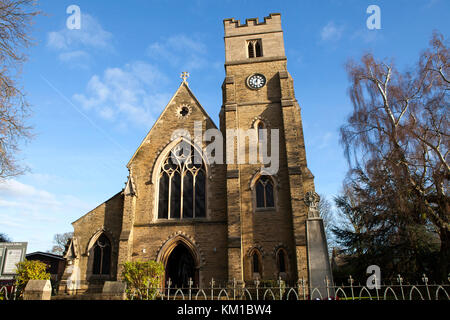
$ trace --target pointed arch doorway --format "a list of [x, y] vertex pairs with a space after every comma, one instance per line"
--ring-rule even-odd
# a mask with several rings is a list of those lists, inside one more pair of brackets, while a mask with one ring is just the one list
[[163, 264], [165, 268], [165, 276], [164, 287], [166, 287], [169, 278], [171, 282], [170, 288], [189, 288], [189, 279], [192, 279], [194, 288], [199, 286], [199, 262], [200, 262], [198, 253], [194, 245], [188, 241], [183, 237], [178, 237], [170, 241], [163, 246], [159, 259]]
[[171, 279], [172, 287], [181, 288], [189, 288], [189, 279], [192, 279], [194, 288], [197, 284], [197, 270], [195, 267], [195, 263], [194, 258], [189, 250], [183, 243], [179, 243], [172, 251], [168, 258], [166, 266], [166, 279]]

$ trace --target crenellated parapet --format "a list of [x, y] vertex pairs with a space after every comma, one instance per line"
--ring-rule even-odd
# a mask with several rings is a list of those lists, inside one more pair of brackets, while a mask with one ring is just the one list
[[283, 38], [283, 33], [281, 25], [281, 15], [278, 13], [273, 13], [264, 18], [264, 22], [260, 22], [257, 18], [246, 19], [245, 24], [241, 24], [239, 20], [232, 18], [224, 20], [226, 63], [240, 64], [249, 58], [248, 46], [252, 43], [252, 47], [258, 43], [259, 48], [254, 47], [251, 51], [255, 51], [255, 60], [263, 61], [276, 59], [285, 59], [284, 43]]
[[235, 20], [234, 18], [224, 19], [225, 37], [240, 34], [243, 32], [268, 32], [278, 30], [276, 31], [281, 31], [281, 15], [278, 13], [271, 13], [268, 17], [264, 17], [264, 21], [260, 23], [258, 18], [250, 18], [245, 20], [245, 24], [241, 24], [240, 20]]

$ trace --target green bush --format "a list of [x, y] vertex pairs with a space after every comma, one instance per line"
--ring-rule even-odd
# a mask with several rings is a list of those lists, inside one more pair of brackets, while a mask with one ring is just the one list
[[16, 264], [17, 271], [16, 282], [17, 291], [16, 295], [18, 298], [22, 297], [23, 291], [29, 280], [50, 280], [50, 275], [47, 271], [48, 266], [44, 263], [40, 261], [34, 261], [36, 260], [30, 261], [26, 260]]
[[133, 262], [125, 262], [123, 265], [122, 277], [127, 285], [127, 295], [129, 299], [136, 299], [147, 300], [156, 298], [161, 282], [162, 277], [164, 274], [164, 267], [162, 263], [154, 261], [147, 261], [143, 262], [139, 261]]

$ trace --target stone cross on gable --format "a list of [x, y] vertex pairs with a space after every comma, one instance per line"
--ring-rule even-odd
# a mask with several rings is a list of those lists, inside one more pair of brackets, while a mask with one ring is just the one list
[[189, 77], [189, 73], [185, 71], [183, 72], [182, 72], [180, 77], [183, 79], [183, 83], [184, 83], [188, 84], [187, 79]]

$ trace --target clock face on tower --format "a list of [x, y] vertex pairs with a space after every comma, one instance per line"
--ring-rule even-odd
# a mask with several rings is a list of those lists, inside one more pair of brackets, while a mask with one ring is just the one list
[[247, 85], [252, 89], [259, 89], [263, 87], [266, 83], [266, 79], [264, 75], [260, 74], [253, 74], [247, 78]]

